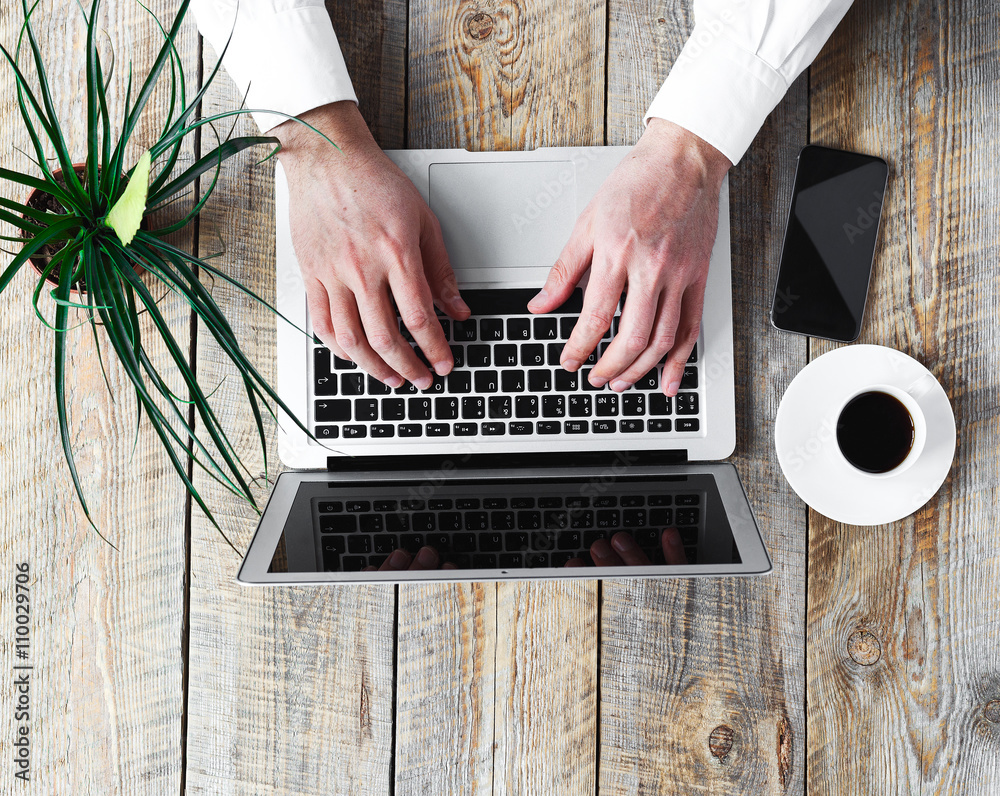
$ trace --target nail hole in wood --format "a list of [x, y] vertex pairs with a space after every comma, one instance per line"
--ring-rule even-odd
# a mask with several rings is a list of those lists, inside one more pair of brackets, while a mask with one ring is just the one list
[[724, 725], [719, 725], [710, 733], [709, 740], [709, 747], [712, 755], [722, 762], [731, 750], [734, 736], [734, 732], [731, 727]]
[[992, 700], [985, 705], [984, 712], [984, 716], [990, 723], [1000, 724], [1000, 700]]
[[858, 664], [864, 666], [871, 666], [881, 658], [881, 645], [877, 637], [871, 632], [867, 630], [858, 630], [851, 635], [848, 641], [848, 652], [851, 658]]

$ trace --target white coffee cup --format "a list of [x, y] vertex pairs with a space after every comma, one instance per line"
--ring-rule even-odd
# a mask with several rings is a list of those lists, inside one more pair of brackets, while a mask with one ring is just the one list
[[871, 384], [857, 390], [847, 397], [834, 415], [838, 420], [848, 404], [860, 395], [875, 392], [881, 392], [889, 395], [898, 400], [905, 408], [909, 414], [913, 425], [913, 440], [909, 451], [904, 459], [893, 469], [880, 473], [869, 472], [857, 467], [845, 457], [838, 442], [834, 446], [838, 455], [846, 465], [873, 478], [889, 478], [894, 477], [908, 470], [919, 457], [926, 443], [927, 427], [925, 416], [918, 399], [932, 388], [936, 381], [930, 375], [920, 378], [904, 390], [894, 385], [882, 383]]

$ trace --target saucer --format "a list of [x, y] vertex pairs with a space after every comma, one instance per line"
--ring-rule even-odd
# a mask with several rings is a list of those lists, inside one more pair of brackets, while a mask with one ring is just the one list
[[[900, 351], [876, 345], [852, 345], [830, 351], [806, 366], [790, 383], [780, 403], [775, 422], [775, 447], [782, 471], [795, 492], [812, 508], [835, 521], [856, 525], [878, 525], [902, 519], [919, 509], [937, 492], [950, 470], [956, 443], [955, 418], [945, 390], [922, 364]], [[905, 390], [920, 382], [924, 392], [915, 398], [925, 416], [927, 427], [926, 443], [919, 456], [906, 471], [887, 477], [872, 477], [845, 462], [836, 442], [836, 425], [840, 408], [849, 396], [872, 385], [889, 384]]]

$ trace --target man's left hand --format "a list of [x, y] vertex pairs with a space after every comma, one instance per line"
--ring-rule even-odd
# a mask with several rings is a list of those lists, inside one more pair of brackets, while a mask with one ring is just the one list
[[612, 321], [623, 290], [628, 288], [617, 335], [588, 375], [592, 385], [599, 387], [609, 382], [611, 390], [624, 391], [655, 367], [668, 352], [661, 380], [666, 395], [677, 393], [685, 364], [698, 337], [710, 256], [717, 231], [720, 187], [731, 161], [708, 143], [674, 123], [653, 118], [630, 154], [617, 166], [582, 213], [540, 293], [527, 306], [532, 313], [546, 313], [560, 307], [589, 268], [591, 272], [580, 317], [562, 353], [560, 362], [566, 370], [576, 371], [596, 347]]

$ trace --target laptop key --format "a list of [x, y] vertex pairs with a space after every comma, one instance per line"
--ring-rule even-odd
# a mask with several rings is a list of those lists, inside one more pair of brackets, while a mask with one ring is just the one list
[[535, 498], [524, 496], [521, 497], [517, 497], [511, 498], [510, 504], [512, 508], [517, 509], [535, 508]]
[[359, 534], [348, 537], [348, 551], [351, 553], [371, 553], [371, 537]]
[[378, 405], [378, 401], [374, 399], [355, 399], [354, 404], [354, 419], [360, 421], [373, 421], [379, 419]]
[[699, 430], [699, 420], [695, 418], [691, 419], [687, 418], [681, 419], [679, 418], [676, 423], [676, 430], [679, 432], [694, 432]]
[[352, 361], [342, 359], [335, 355], [333, 357], [333, 370], [352, 370], [357, 369], [357, 365]]
[[478, 434], [478, 423], [456, 423], [454, 426], [454, 432], [456, 436], [474, 436]]
[[345, 537], [338, 535], [332, 535], [322, 537], [322, 548], [325, 553], [327, 551], [337, 553], [343, 553], [346, 549], [346, 541]]
[[411, 498], [411, 499], [402, 500], [400, 503], [400, 509], [404, 511], [423, 511], [426, 507], [425, 501], [420, 499]]
[[628, 391], [622, 396], [622, 414], [626, 416], [640, 416], [645, 414], [646, 406], [646, 395], [643, 393]]
[[343, 511], [343, 503], [338, 501], [323, 501], [318, 504], [318, 510], [321, 514], [328, 513], [338, 513]]
[[341, 561], [344, 572], [355, 571], [361, 571], [367, 564], [366, 556], [342, 556]]
[[693, 348], [691, 353], [687, 361], [689, 363], [695, 363], [698, 358], [698, 349], [696, 344]]
[[505, 419], [511, 417], [512, 405], [510, 396], [491, 396], [489, 399], [489, 418], [501, 418]]
[[450, 436], [450, 425], [446, 423], [431, 423], [426, 426], [427, 432], [427, 436], [436, 437]]
[[319, 400], [315, 401], [315, 413], [316, 421], [322, 423], [348, 421], [352, 419], [350, 400], [342, 399], [335, 400]]
[[331, 355], [329, 350], [324, 348], [315, 348], [314, 353], [314, 389], [317, 396], [337, 395], [337, 378], [331, 374]]
[[691, 506], [698, 505], [700, 501], [699, 495], [695, 494], [686, 494], [682, 495], [677, 495], [674, 503], [678, 506]]
[[424, 538], [423, 534], [413, 533], [408, 533], [399, 535], [399, 543], [402, 548], [415, 555], [424, 544]]
[[346, 439], [354, 439], [367, 437], [367, 427], [363, 425], [345, 425], [343, 428], [343, 437]]
[[369, 533], [381, 533], [384, 529], [384, 518], [378, 514], [366, 514], [359, 517], [359, 523], [361, 531]]
[[440, 554], [450, 552], [451, 548], [451, 534], [438, 532], [426, 534], [426, 545], [432, 547]]
[[452, 538], [452, 549], [457, 552], [472, 552], [476, 551], [476, 535], [472, 533], [455, 533]]
[[638, 527], [646, 524], [646, 511], [643, 509], [627, 509], [622, 512], [622, 524], [626, 527]]
[[648, 405], [650, 414], [659, 416], [670, 415], [672, 412], [672, 398], [668, 397], [662, 393], [657, 392], [650, 395]]
[[503, 538], [503, 534], [495, 531], [491, 531], [479, 534], [479, 549], [484, 552], [493, 552], [502, 550]]
[[462, 321], [454, 321], [453, 326], [453, 340], [457, 342], [468, 342], [477, 340], [477, 322], [473, 319]]
[[652, 432], [671, 432], [672, 422], [670, 419], [651, 419], [647, 421], [647, 431]]
[[476, 569], [493, 569], [497, 567], [497, 556], [491, 553], [475, 553], [472, 557], [472, 563], [471, 568]]
[[589, 378], [591, 371], [590, 367], [588, 369], [581, 371], [580, 378], [582, 389], [588, 391], [596, 391], [605, 389], [604, 386], [598, 387], [595, 386], [590, 383]]
[[490, 366], [490, 347], [486, 345], [471, 345], [467, 347], [466, 356], [468, 367], [475, 368], [484, 368]]
[[503, 332], [503, 321], [498, 318], [485, 318], [480, 320], [480, 339], [484, 341], [499, 341], [504, 339]]
[[555, 318], [550, 317], [544, 318], [534, 318], [533, 325], [534, 332], [533, 339], [538, 340], [553, 340], [557, 338], [557, 322]]
[[578, 390], [579, 376], [578, 372], [571, 372], [560, 369], [555, 372], [555, 382], [556, 390], [560, 392], [572, 392]]
[[398, 432], [400, 437], [418, 437], [422, 435], [423, 427], [418, 424], [402, 424], [398, 426]]
[[452, 397], [440, 397], [435, 399], [435, 404], [434, 408], [435, 414], [435, 418], [441, 420], [452, 420], [458, 418], [459, 403], [458, 398]]
[[561, 429], [560, 423], [557, 421], [539, 421], [536, 426], [537, 434], [544, 434], [548, 435], [560, 433]]
[[543, 530], [531, 533], [531, 549], [536, 550], [551, 550], [555, 548], [555, 532], [551, 530]]
[[405, 416], [405, 400], [400, 398], [393, 398], [389, 399], [382, 399], [381, 404], [381, 415], [383, 420], [392, 421], [402, 420]]
[[394, 426], [386, 424], [376, 424], [371, 426], [371, 438], [389, 438], [395, 436], [395, 430]]
[[411, 518], [411, 524], [412, 530], [425, 533], [437, 530], [436, 519], [437, 515], [429, 512], [415, 512]]
[[581, 546], [581, 532], [577, 530], [564, 530], [557, 535], [557, 547], [561, 550], [578, 550]]
[[527, 532], [521, 531], [518, 531], [505, 534], [505, 549], [508, 551], [526, 551], [529, 547], [529, 537]]
[[515, 415], [519, 418], [533, 418], [538, 416], [539, 401], [537, 396], [533, 395], [518, 395], [515, 400]]
[[671, 495], [654, 494], [648, 496], [648, 506], [672, 506], [673, 500]]
[[538, 530], [541, 526], [541, 513], [537, 511], [519, 511], [517, 514], [518, 530]]
[[480, 393], [496, 393], [498, 390], [498, 374], [494, 371], [477, 371], [474, 375], [475, 392]]
[[696, 525], [699, 520], [699, 508], [685, 508], [676, 510], [676, 521], [677, 525]]
[[527, 557], [527, 567], [532, 568], [545, 568], [549, 566], [549, 553], [530, 553]]
[[570, 337], [579, 317], [577, 315], [560, 318], [560, 335], [563, 340], [568, 340]]
[[642, 495], [622, 495], [619, 499], [619, 505], [622, 507], [641, 507], [645, 505], [645, 497]]
[[547, 395], [542, 397], [542, 417], [561, 417], [565, 416], [566, 408], [566, 398], [562, 395]]
[[392, 514], [386, 514], [384, 520], [385, 530], [391, 532], [404, 532], [410, 530], [410, 515], [404, 514], [390, 513]]
[[565, 343], [549, 343], [547, 346], [547, 364], [551, 366], [558, 367], [560, 366], [560, 362], [561, 354], [564, 348]]
[[630, 418], [632, 419], [622, 419], [619, 423], [619, 428], [622, 433], [638, 433], [643, 431], [644, 424], [641, 419]]
[[514, 341], [525, 341], [531, 339], [530, 332], [530, 326], [531, 320], [528, 318], [508, 318], [506, 322], [507, 334], [507, 339]]
[[620, 512], [616, 510], [599, 510], [596, 514], [598, 528], [607, 529], [618, 529], [620, 526]]
[[688, 366], [684, 370], [680, 385], [680, 390], [695, 389], [698, 387], [698, 372], [697, 368]]
[[490, 509], [499, 509], [507, 507], [507, 499], [502, 497], [494, 497], [492, 498], [485, 498], [483, 501], [483, 508]]
[[453, 504], [452, 500], [445, 498], [438, 498], [434, 499], [428, 500], [427, 507], [430, 510], [439, 511], [450, 510], [453, 508]]
[[600, 508], [616, 507], [618, 504], [618, 500], [616, 496], [610, 495], [605, 495], [603, 496], [595, 497], [593, 501], [593, 506]]
[[486, 403], [485, 398], [481, 396], [470, 396], [462, 399], [462, 419], [481, 419], [485, 417]]
[[533, 430], [533, 423], [529, 421], [516, 421], [510, 423], [510, 435], [530, 435]]
[[337, 439], [340, 435], [340, 431], [338, 426], [316, 426], [314, 433], [318, 439]]
[[600, 417], [615, 416], [618, 414], [618, 395], [609, 393], [596, 396], [594, 401], [596, 415]]
[[371, 376], [367, 376], [367, 394], [372, 395], [389, 394], [391, 391], [387, 385]]
[[501, 531], [514, 530], [515, 526], [515, 514], [511, 511], [493, 511], [490, 515], [490, 525], [493, 530]]
[[465, 351], [463, 346], [459, 345], [451, 345], [450, 347], [453, 357], [455, 369], [464, 367], [465, 361]]
[[673, 510], [669, 508], [656, 508], [649, 510], [649, 523], [650, 525], [662, 528], [673, 525]]
[[591, 396], [583, 395], [571, 395], [569, 398], [569, 413], [571, 417], [589, 417], [592, 413], [592, 401]]
[[592, 424], [592, 429], [594, 433], [613, 433], [616, 429], [616, 423], [612, 420], [594, 420]]
[[536, 370], [528, 371], [528, 390], [533, 393], [546, 392], [550, 391], [552, 384], [551, 371], [547, 370]]
[[367, 501], [347, 501], [346, 506], [346, 511], [353, 513], [367, 512], [371, 510], [371, 504]]
[[501, 388], [504, 393], [508, 393], [523, 392], [525, 385], [525, 376], [524, 371], [518, 370], [505, 370], [501, 372]]
[[321, 533], [351, 533], [357, 531], [358, 527], [358, 521], [356, 516], [348, 515], [334, 515], [320, 517], [320, 529]]
[[588, 425], [586, 421], [566, 421], [564, 424], [564, 429], [565, 433], [570, 434], [586, 433], [588, 430]]
[[480, 502], [479, 498], [460, 498], [455, 500], [455, 507], [460, 510], [475, 510], [480, 508]]
[[490, 527], [488, 514], [482, 511], [466, 512], [464, 519], [465, 521], [465, 529], [469, 531], [487, 531]]
[[373, 549], [374, 553], [387, 555], [392, 553], [397, 547], [397, 536], [388, 534], [381, 534], [373, 536]]
[[373, 505], [373, 509], [380, 512], [391, 511], [397, 511], [397, 501], [393, 500], [384, 500], [382, 501], [374, 501]]
[[545, 347], [541, 344], [521, 344], [521, 365], [529, 367], [537, 367], [545, 364]]
[[659, 380], [657, 367], [655, 367], [647, 373], [635, 383], [634, 387], [639, 390], [651, 391], [658, 389]]
[[447, 376], [448, 391], [453, 394], [464, 394], [472, 392], [472, 376], [469, 371], [454, 371]]
[[439, 529], [445, 531], [457, 531], [463, 528], [461, 512], [443, 512], [439, 514], [437, 520]]
[[586, 530], [583, 535], [583, 545], [588, 548], [593, 545], [594, 542], [600, 539], [608, 539], [609, 535], [607, 531], [603, 530]]
[[676, 415], [696, 415], [699, 410], [698, 393], [678, 393], [676, 397]]
[[482, 425], [482, 432], [484, 436], [493, 436], [504, 435], [506, 432], [505, 424], [501, 422], [484, 422]]
[[493, 357], [494, 365], [498, 367], [513, 367], [518, 365], [517, 356], [517, 345], [495, 345], [493, 352]]
[[647, 528], [643, 528], [634, 532], [633, 537], [637, 544], [641, 547], [648, 548], [656, 546], [660, 544], [660, 539], [662, 531], [658, 529]]

